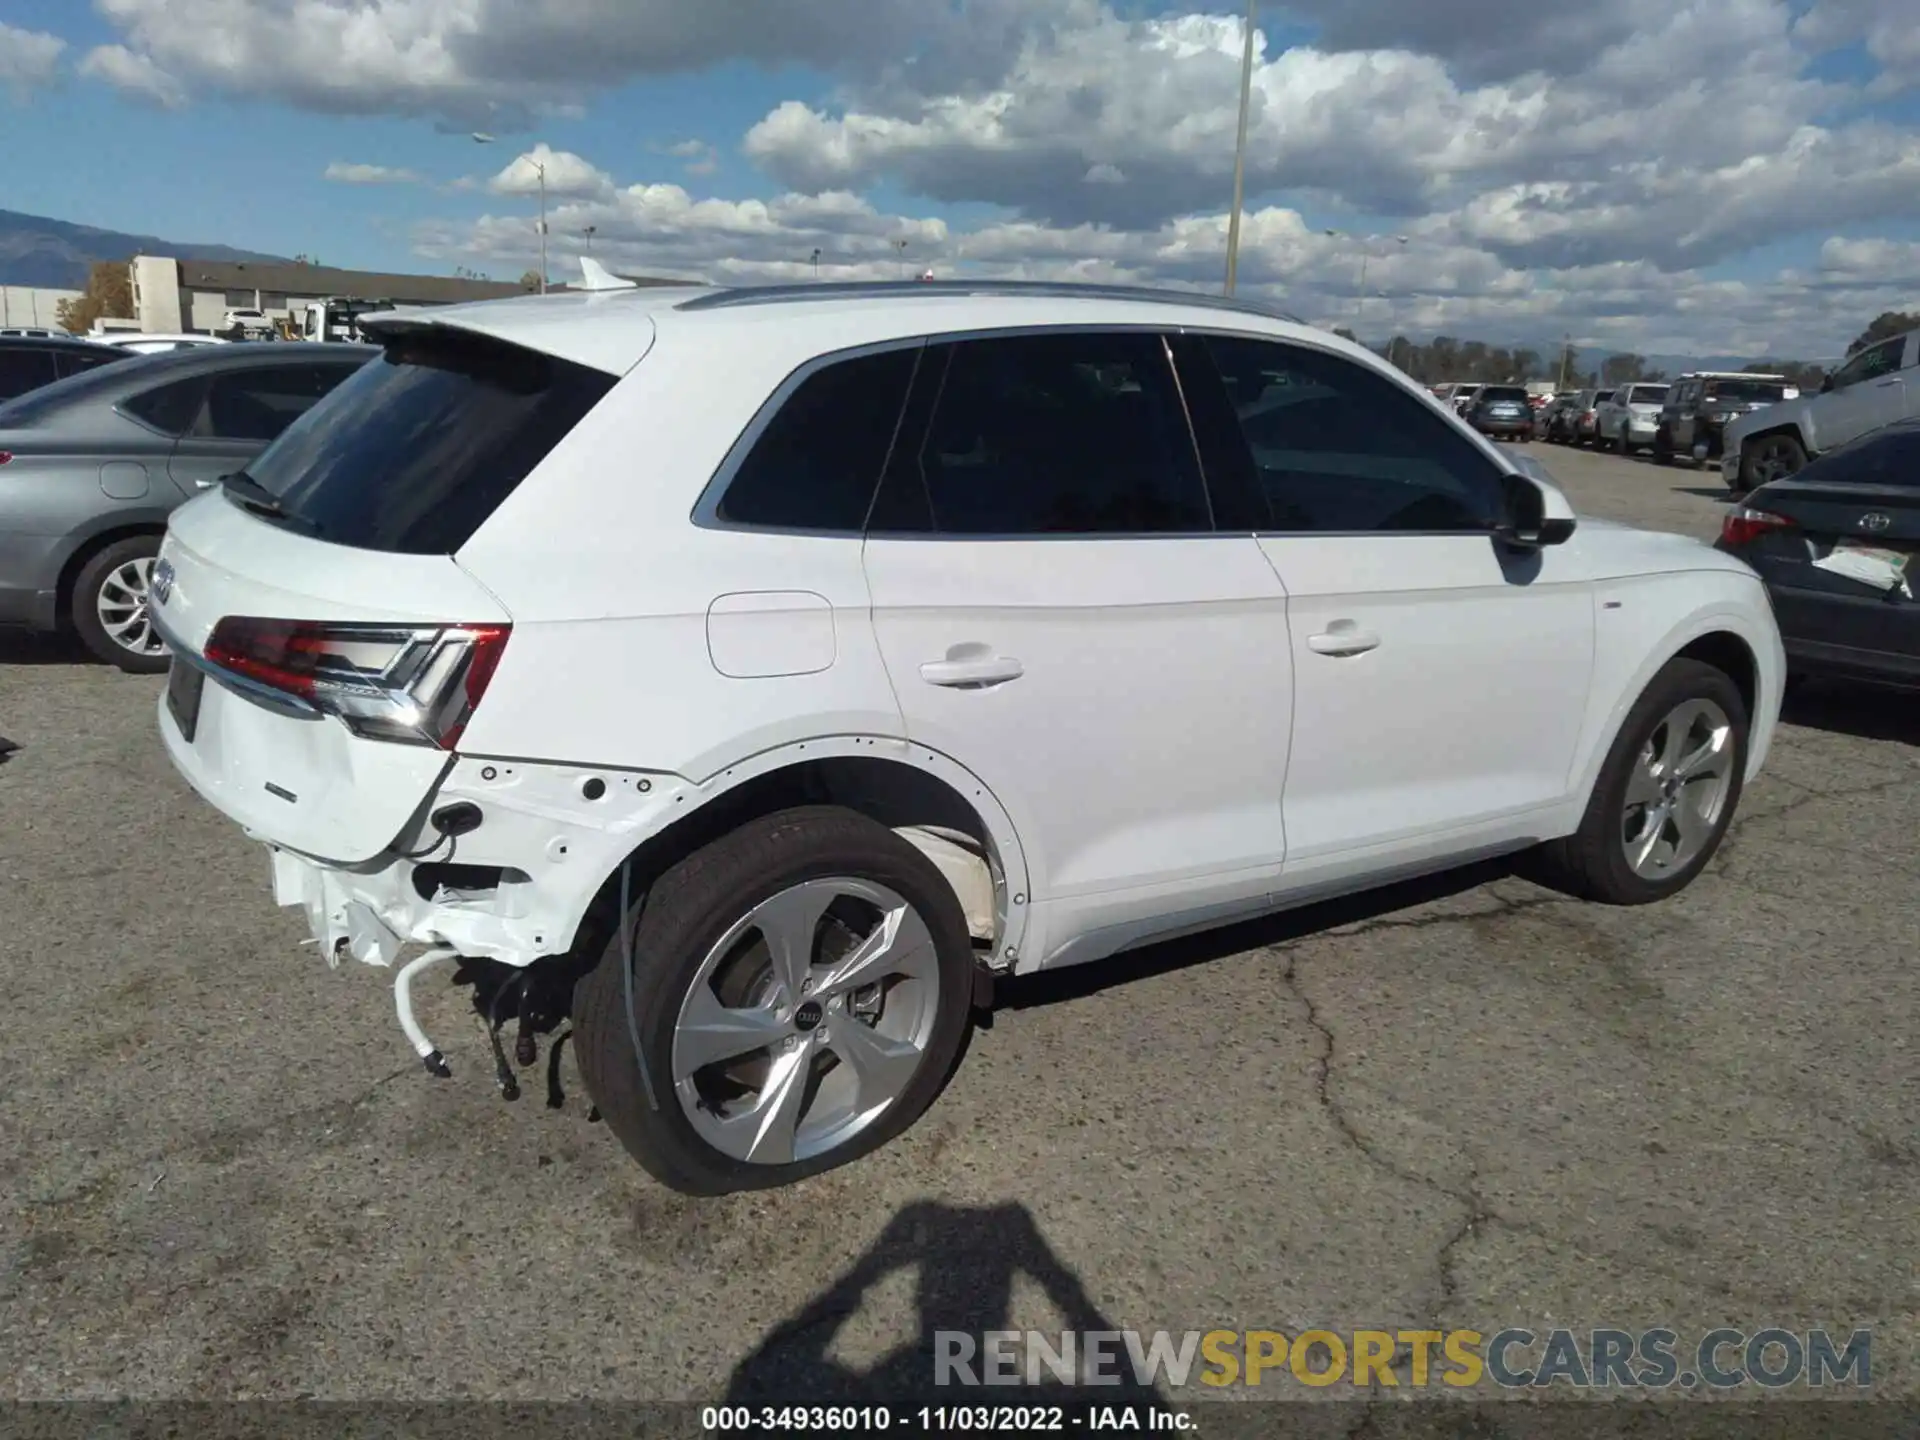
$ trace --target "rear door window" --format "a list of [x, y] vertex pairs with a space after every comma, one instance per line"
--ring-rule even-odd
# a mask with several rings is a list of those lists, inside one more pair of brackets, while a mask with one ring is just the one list
[[204, 404], [188, 432], [192, 437], [265, 443], [273, 440], [353, 372], [352, 365], [306, 363], [268, 366], [219, 372], [208, 381]]
[[1186, 534], [1213, 531], [1209, 500], [1162, 337], [1149, 333], [1083, 332], [957, 341], [928, 349], [914, 401], [933, 396], [929, 418], [908, 417], [870, 527], [876, 531], [992, 537]]
[[150, 388], [122, 400], [118, 408], [126, 414], [164, 435], [177, 438], [185, 433], [204, 409], [204, 398], [208, 382], [206, 376], [194, 376]]
[[613, 375], [469, 332], [431, 327], [400, 335], [292, 425], [248, 467], [250, 476], [271, 493], [301, 530], [331, 543], [392, 553], [450, 554], [466, 542], [519, 484], [618, 382]]
[[0, 400], [11, 399], [59, 379], [52, 351], [39, 349], [14, 349], [0, 348]]

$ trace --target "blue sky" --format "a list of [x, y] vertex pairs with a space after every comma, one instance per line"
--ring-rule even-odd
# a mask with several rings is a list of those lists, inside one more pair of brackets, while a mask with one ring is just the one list
[[[1230, 6], [1078, 0], [794, 0], [773, 18], [742, 0], [580, 0], [590, 27], [512, 0], [9, 0], [4, 17], [16, 58], [64, 42], [35, 74], [0, 55], [7, 208], [183, 241], [229, 244], [360, 268], [519, 275], [537, 251], [530, 170], [496, 178], [527, 147], [576, 182], [551, 197], [556, 269], [591, 224], [595, 247], [626, 268], [727, 279], [780, 278], [804, 268], [816, 247], [835, 274], [897, 273], [900, 238], [916, 262], [954, 273], [1068, 273], [1207, 284], [1221, 269], [1237, 89], [1239, 24]], [[1242, 277], [1311, 313], [1368, 313], [1407, 331], [1520, 329], [1656, 348], [1815, 346], [1920, 282], [1920, 49], [1893, 0], [1599, 0], [1564, 22], [1521, 0], [1461, 0], [1441, 26], [1428, 0], [1301, 0], [1262, 6]], [[324, 179], [329, 166], [385, 166], [408, 183], [348, 184]]]

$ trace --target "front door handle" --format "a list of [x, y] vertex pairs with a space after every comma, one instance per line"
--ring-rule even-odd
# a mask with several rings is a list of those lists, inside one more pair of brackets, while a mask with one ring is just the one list
[[218, 482], [211, 479], [196, 479], [194, 482], [197, 488], [204, 490], [214, 487]]
[[1309, 649], [1318, 654], [1337, 657], [1346, 657], [1367, 653], [1382, 644], [1379, 635], [1350, 628], [1341, 628], [1337, 626], [1329, 631], [1309, 636], [1307, 642]]
[[927, 683], [947, 688], [979, 688], [1008, 682], [1019, 678], [1025, 673], [1022, 664], [1015, 658], [988, 654], [926, 662], [920, 666], [920, 674]]

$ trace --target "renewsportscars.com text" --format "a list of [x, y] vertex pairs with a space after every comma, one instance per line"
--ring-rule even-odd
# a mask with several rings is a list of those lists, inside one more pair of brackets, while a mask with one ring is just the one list
[[1598, 1328], [1589, 1331], [1505, 1329], [1488, 1336], [1469, 1330], [1248, 1331], [935, 1332], [934, 1379], [936, 1386], [1103, 1385], [1245, 1387], [1281, 1385], [1464, 1389], [1488, 1384], [1505, 1389], [1567, 1388], [1609, 1390], [1864, 1387], [1871, 1385], [1871, 1331], [1854, 1329], [1842, 1341], [1826, 1330], [1798, 1332], [1777, 1326], [1752, 1330], [1718, 1329], [1687, 1342], [1673, 1330]]

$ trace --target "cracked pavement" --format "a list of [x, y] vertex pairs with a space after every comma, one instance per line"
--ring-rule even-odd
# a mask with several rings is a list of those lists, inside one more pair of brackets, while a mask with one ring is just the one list
[[[1907, 696], [1819, 688], [1798, 702], [1723, 851], [1692, 890], [1657, 908], [1600, 910], [1485, 868], [1019, 985], [921, 1125], [871, 1160], [791, 1190], [692, 1202], [657, 1188], [626, 1160], [572, 1085], [565, 1110], [496, 1099], [484, 1044], [462, 993], [430, 987], [422, 1011], [457, 1075], [435, 1084], [410, 1061], [382, 976], [352, 965], [331, 973], [270, 898], [265, 857], [175, 780], [151, 730], [159, 683], [75, 663], [61, 647], [8, 642], [0, 652], [0, 730], [25, 748], [0, 770], [0, 971], [12, 1004], [0, 1149], [0, 1347], [13, 1397], [717, 1398], [750, 1357], [798, 1400], [813, 1363], [859, 1372], [913, 1349], [925, 1310], [953, 1328], [1062, 1328], [1081, 1302], [1111, 1329], [1554, 1328], [1873, 1327], [1876, 1394], [1920, 1394], [1920, 1095], [1913, 954], [1920, 927], [1920, 711]], [[1709, 535], [1720, 514], [1704, 474], [1549, 449], [1541, 452], [1585, 511]], [[898, 1261], [786, 1350], [768, 1340], [877, 1252]], [[1005, 1241], [1009, 1204], [1031, 1217], [1032, 1242]]]

